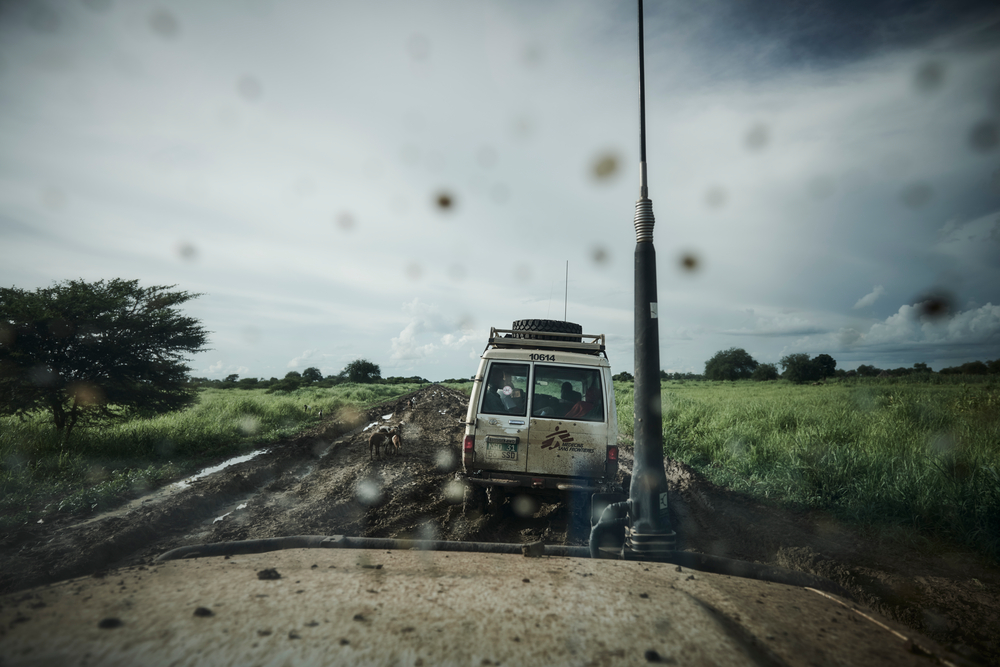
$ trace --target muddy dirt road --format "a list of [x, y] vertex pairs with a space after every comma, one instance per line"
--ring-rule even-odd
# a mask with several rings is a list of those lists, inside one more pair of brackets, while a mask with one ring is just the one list
[[[348, 421], [331, 420], [299, 437], [273, 445], [254, 458], [186, 484], [163, 488], [112, 512], [93, 517], [67, 517], [0, 537], [0, 594], [79, 576], [87, 576], [124, 566], [143, 565], [169, 549], [189, 544], [293, 535], [347, 535], [489, 541], [585, 544], [584, 536], [566, 532], [570, 516], [565, 504], [542, 504], [533, 516], [521, 517], [508, 510], [494, 516], [466, 517], [461, 509], [461, 486], [455, 480], [467, 398], [457, 391], [435, 385], [381, 405]], [[749, 499], [713, 486], [681, 463], [667, 461], [673, 518], [684, 549], [786, 567], [827, 577], [876, 610], [936, 640], [973, 663], [1000, 664], [1000, 569], [972, 555], [937, 545], [908, 545], [872, 539], [819, 513], [800, 513], [765, 507]], [[372, 461], [366, 441], [375, 424], [402, 424], [402, 454]], [[628, 447], [621, 448], [623, 469], [631, 463]]]

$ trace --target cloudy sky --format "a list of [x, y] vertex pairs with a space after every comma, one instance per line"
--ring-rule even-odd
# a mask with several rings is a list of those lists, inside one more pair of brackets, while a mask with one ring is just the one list
[[[568, 319], [607, 337], [613, 370], [632, 370], [634, 203], [638, 195], [638, 78], [634, 3], [606, 0], [494, 1], [36, 0], [0, 3], [0, 284], [32, 289], [68, 279], [126, 278], [203, 294], [185, 309], [211, 330], [210, 349], [191, 361], [196, 376], [272, 377], [314, 366], [331, 375], [358, 357], [379, 363], [383, 376], [464, 377], [473, 374], [490, 328], [525, 318]], [[841, 368], [955, 364], [1000, 357], [1000, 12], [993, 3], [706, 0], [699, 3], [646, 1], [647, 156], [656, 230], [662, 368], [698, 372], [716, 351], [741, 346], [762, 363], [790, 353], [832, 354]]]

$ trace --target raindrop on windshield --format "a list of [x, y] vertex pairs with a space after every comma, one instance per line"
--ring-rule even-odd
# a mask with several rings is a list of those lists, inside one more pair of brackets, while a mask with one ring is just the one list
[[536, 43], [530, 43], [523, 48], [521, 56], [522, 61], [526, 66], [533, 67], [540, 65], [543, 61], [544, 55], [543, 51], [540, 45]]
[[917, 89], [922, 92], [933, 92], [939, 89], [943, 86], [945, 77], [945, 69], [942, 63], [935, 61], [929, 61], [920, 66], [917, 71], [914, 80], [914, 84]]
[[251, 75], [245, 75], [238, 80], [237, 89], [241, 97], [247, 101], [254, 102], [258, 100], [262, 95], [262, 86], [259, 80], [255, 77]]
[[368, 506], [374, 505], [380, 500], [382, 495], [380, 486], [376, 481], [367, 478], [358, 481], [355, 490], [355, 495], [358, 501], [362, 504]]
[[451, 479], [443, 486], [443, 494], [447, 502], [454, 504], [458, 504], [463, 502], [466, 485], [458, 479]]
[[497, 151], [491, 146], [487, 145], [481, 147], [477, 153], [477, 161], [479, 165], [485, 168], [492, 168], [497, 163]]
[[679, 265], [682, 270], [686, 272], [696, 272], [700, 267], [700, 259], [692, 252], [686, 252], [681, 255], [679, 259]]
[[539, 507], [538, 501], [532, 496], [525, 494], [518, 494], [511, 500], [512, 509], [516, 516], [523, 518], [527, 518], [531, 517], [538, 511]]
[[939, 289], [931, 291], [920, 297], [915, 305], [919, 319], [927, 321], [936, 321], [948, 318], [954, 311], [954, 297], [949, 292]]
[[455, 467], [457, 462], [453, 451], [449, 448], [442, 448], [435, 455], [435, 466], [440, 471], [452, 471]]
[[499, 183], [492, 186], [490, 191], [491, 197], [496, 204], [503, 204], [507, 202], [510, 196], [508, 187], [505, 184]]
[[429, 39], [423, 34], [417, 33], [410, 36], [407, 42], [407, 51], [413, 60], [418, 61], [423, 61], [429, 58], [431, 47]]
[[103, 391], [95, 384], [84, 382], [77, 382], [67, 386], [67, 392], [73, 399], [76, 404], [83, 406], [93, 406], [102, 405], [106, 402]]
[[419, 280], [422, 276], [423, 271], [421, 266], [418, 263], [415, 262], [408, 264], [405, 270], [405, 274], [408, 279], [413, 280]]
[[598, 181], [605, 181], [610, 179], [618, 173], [620, 160], [617, 155], [612, 152], [606, 152], [597, 156], [594, 160], [591, 167], [592, 174]]
[[157, 9], [150, 15], [149, 24], [153, 32], [166, 39], [172, 39], [177, 36], [180, 30], [179, 23], [172, 13], [163, 9]]
[[928, 184], [917, 182], [906, 186], [900, 194], [900, 198], [903, 204], [910, 208], [917, 209], [929, 203], [933, 196], [933, 190]]
[[514, 269], [514, 277], [520, 282], [527, 282], [531, 280], [532, 274], [531, 266], [526, 263], [519, 263]]
[[186, 261], [193, 261], [197, 259], [198, 253], [197, 248], [192, 243], [184, 241], [179, 243], [176, 248], [176, 252], [180, 258]]
[[609, 259], [609, 254], [605, 246], [598, 246], [592, 247], [591, 254], [591, 258], [594, 263], [598, 265], [604, 265], [608, 263]]
[[239, 430], [248, 435], [254, 435], [260, 428], [260, 420], [253, 416], [245, 416], [237, 421]]
[[452, 195], [446, 191], [440, 191], [434, 197], [434, 202], [437, 208], [442, 211], [448, 211], [452, 209], [455, 203]]
[[713, 186], [705, 193], [705, 201], [706, 205], [712, 208], [720, 208], [726, 204], [728, 197], [726, 190], [720, 186]]
[[345, 211], [340, 213], [336, 217], [336, 223], [339, 229], [346, 231], [351, 231], [355, 225], [354, 219], [350, 212]]
[[996, 121], [988, 119], [976, 123], [971, 129], [969, 135], [969, 141], [970, 145], [974, 150], [985, 153], [994, 150], [1000, 142], [1000, 130]]
[[534, 125], [532, 121], [529, 117], [523, 116], [514, 119], [512, 123], [512, 131], [517, 138], [526, 139], [534, 132]]
[[770, 140], [770, 133], [766, 124], [758, 123], [751, 127], [748, 131], [745, 138], [745, 143], [748, 150], [753, 151], [759, 151], [766, 148]]

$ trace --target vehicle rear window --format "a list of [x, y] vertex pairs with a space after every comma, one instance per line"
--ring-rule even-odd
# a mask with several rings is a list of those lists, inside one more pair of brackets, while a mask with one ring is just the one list
[[531, 415], [534, 417], [568, 419], [583, 421], [604, 421], [603, 395], [599, 370], [594, 368], [536, 365], [534, 378]]
[[489, 414], [503, 414], [515, 416], [525, 416], [527, 411], [528, 378], [529, 368], [528, 364], [503, 363], [493, 362], [490, 367], [487, 376], [486, 388], [483, 395], [481, 412]]

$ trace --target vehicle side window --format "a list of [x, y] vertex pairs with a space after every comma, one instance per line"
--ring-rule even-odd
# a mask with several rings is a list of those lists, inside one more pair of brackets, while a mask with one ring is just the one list
[[494, 362], [489, 368], [480, 411], [489, 414], [500, 414], [516, 416], [525, 416], [527, 411], [528, 377], [529, 366], [527, 364], [499, 363]]
[[591, 368], [536, 365], [533, 384], [532, 416], [583, 421], [604, 421], [603, 395], [599, 370]]

